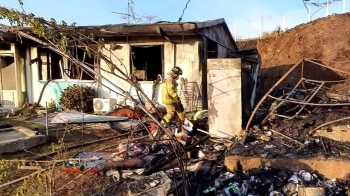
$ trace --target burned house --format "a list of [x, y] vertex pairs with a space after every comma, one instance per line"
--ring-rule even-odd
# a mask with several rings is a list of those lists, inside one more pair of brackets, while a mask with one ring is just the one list
[[[160, 22], [152, 24], [88, 26], [79, 26], [88, 34], [93, 34], [97, 38], [104, 38], [106, 47], [99, 49], [119, 68], [129, 75], [132, 74], [137, 78], [138, 84], [145, 93], [156, 102], [161, 103], [160, 87], [153, 85], [159, 74], [163, 79], [174, 66], [182, 67], [184, 73], [178, 89], [185, 100], [185, 107], [189, 110], [208, 109], [208, 65], [212, 59], [238, 58], [243, 60], [243, 64], [250, 66], [247, 77], [249, 81], [253, 81], [250, 88], [256, 88], [257, 70], [259, 63], [256, 57], [250, 58], [249, 54], [239, 51], [224, 19], [206, 21], [178, 23], [168, 22]], [[0, 52], [2, 68], [1, 75], [1, 93], [2, 107], [18, 107], [26, 102], [30, 103], [39, 102], [42, 106], [47, 102], [53, 102], [59, 105], [59, 99], [63, 90], [69, 86], [76, 84], [92, 86], [97, 89], [99, 98], [114, 99], [119, 102], [125, 98], [110, 91], [107, 84], [99, 83], [99, 78], [87, 73], [75, 66], [67, 59], [46, 48], [25, 39], [12, 34], [4, 33], [6, 38], [2, 43]], [[76, 58], [84, 61], [102, 75], [113, 81], [124, 90], [130, 91], [137, 99], [137, 95], [132, 86], [105, 70], [110, 70], [107, 64], [102, 60], [88, 55], [77, 47], [73, 52]], [[240, 60], [237, 69], [239, 88], [241, 89], [241, 61]], [[254, 104], [255, 95], [251, 95], [255, 90], [249, 90], [248, 105]], [[241, 99], [241, 91], [234, 96]]]

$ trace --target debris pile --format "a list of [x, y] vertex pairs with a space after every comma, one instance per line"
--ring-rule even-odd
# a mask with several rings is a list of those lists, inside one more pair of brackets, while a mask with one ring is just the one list
[[227, 172], [222, 173], [217, 177], [210, 184], [206, 185], [204, 189], [200, 195], [204, 195], [239, 196], [247, 195], [251, 196], [266, 195], [274, 196], [293, 195], [297, 195], [305, 190], [314, 191], [314, 195], [343, 195], [347, 193], [347, 184], [342, 181], [334, 179], [330, 180], [324, 178], [317, 173], [313, 173], [303, 170], [295, 172], [291, 171], [285, 171], [273, 168], [266, 168], [262, 169], [255, 169], [248, 171], [245, 173], [239, 172], [235, 173]]
[[[345, 89], [341, 90], [337, 90], [330, 88], [330, 84], [337, 84], [345, 81], [342, 80], [322, 81], [309, 79], [304, 77], [304, 67], [310, 63], [326, 69], [334, 69], [312, 60], [303, 59], [292, 67], [263, 97], [258, 104], [252, 114], [246, 128], [249, 134], [244, 144], [238, 145], [228, 153], [235, 155], [258, 156], [270, 158], [287, 156], [292, 158], [309, 157], [318, 157], [321, 155], [325, 157], [333, 156], [333, 157], [346, 156], [350, 149], [348, 141], [344, 141], [343, 137], [336, 138], [334, 133], [330, 138], [326, 133], [337, 132], [347, 133], [347, 121], [350, 117], [348, 109], [350, 102], [348, 98], [348, 91]], [[301, 72], [300, 79], [293, 87], [288, 83], [291, 79], [295, 80], [297, 78], [292, 74], [297, 70]], [[340, 70], [335, 70], [344, 74], [350, 74], [350, 73], [345, 73]], [[345, 124], [345, 127], [336, 127], [336, 126]]]
[[[70, 172], [85, 171], [102, 173], [117, 182], [114, 188], [121, 195], [212, 195], [231, 196], [285, 195], [296, 195], [302, 191], [313, 191], [319, 195], [343, 195], [347, 192], [348, 182], [337, 179], [327, 179], [317, 172], [311, 171], [291, 171], [274, 168], [255, 169], [247, 171], [228, 171], [224, 164], [224, 160], [227, 153], [240, 149], [240, 144], [231, 141], [210, 138], [207, 132], [207, 114], [196, 120], [186, 120], [181, 126], [176, 123], [172, 124], [169, 130], [175, 130], [172, 134], [175, 138], [173, 139], [164, 134], [160, 134], [157, 125], [150, 123], [147, 127], [152, 138], [124, 143], [120, 143], [110, 152], [95, 153], [91, 152], [82, 152], [73, 157], [77, 161], [66, 164], [65, 171]], [[279, 147], [274, 146], [272, 137], [277, 132], [267, 129], [263, 131], [256, 131], [259, 140], [249, 143], [250, 135], [245, 145], [249, 147], [242, 147], [245, 152], [263, 156], [268, 149], [276, 149], [278, 155], [283, 153]], [[301, 145], [290, 140], [291, 150]], [[252, 152], [249, 146], [255, 146], [260, 150]], [[111, 194], [110, 187], [103, 192]], [[182, 153], [175, 154], [176, 150]]]

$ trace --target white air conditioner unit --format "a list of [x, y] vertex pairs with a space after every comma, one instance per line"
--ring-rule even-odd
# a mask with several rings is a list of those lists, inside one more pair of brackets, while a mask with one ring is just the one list
[[117, 108], [117, 103], [118, 103], [116, 99], [111, 98], [107, 99], [98, 98], [94, 98], [93, 101], [94, 112], [109, 112], [115, 109], [116, 106]]

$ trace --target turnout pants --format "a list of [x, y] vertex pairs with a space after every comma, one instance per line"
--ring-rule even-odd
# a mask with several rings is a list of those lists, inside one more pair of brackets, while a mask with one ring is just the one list
[[164, 114], [163, 121], [165, 121], [165, 123], [170, 123], [171, 121], [175, 115], [175, 113], [176, 113], [181, 121], [184, 121], [185, 119], [185, 113], [183, 109], [184, 108], [182, 108], [177, 104], [165, 104], [166, 110], [167, 112], [165, 116]]

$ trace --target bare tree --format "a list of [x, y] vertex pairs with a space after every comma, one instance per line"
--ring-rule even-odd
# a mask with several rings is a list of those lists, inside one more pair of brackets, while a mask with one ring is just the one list
[[[310, 15], [310, 17], [315, 14], [322, 9], [327, 6], [327, 1], [328, 1], [328, 5], [332, 4], [333, 3], [338, 1], [342, 1], [343, 0], [321, 0], [323, 1], [317, 0], [302, 0], [304, 5], [306, 9], [308, 14]], [[308, 9], [308, 5], [310, 5], [318, 8], [315, 12], [311, 13], [310, 12], [309, 7]]]
[[281, 33], [282, 33], [282, 29], [280, 25], [278, 25], [275, 29], [275, 30], [278, 35]]
[[111, 13], [119, 14], [121, 18], [121, 19], [125, 20], [129, 23], [133, 24], [150, 23], [154, 23], [161, 20], [156, 16], [154, 15], [145, 14], [141, 15], [141, 16], [136, 13], [135, 13], [133, 5], [134, 5], [134, 0], [128, 0], [127, 13], [117, 12], [113, 12]]

